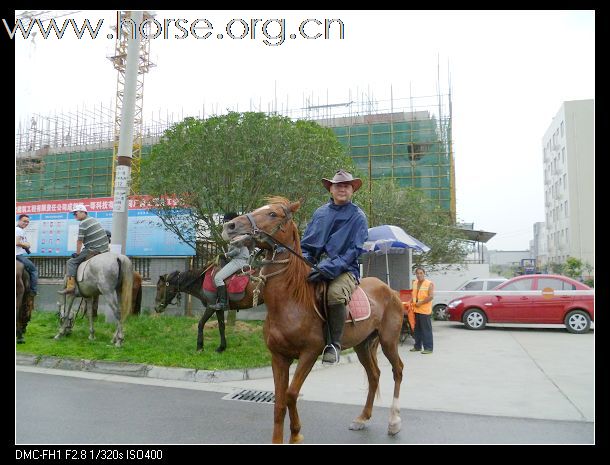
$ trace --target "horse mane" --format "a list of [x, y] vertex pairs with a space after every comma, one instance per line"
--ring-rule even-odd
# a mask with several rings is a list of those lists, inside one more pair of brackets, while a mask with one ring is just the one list
[[[289, 253], [287, 268], [284, 275], [286, 282], [286, 287], [291, 290], [293, 296], [297, 303], [301, 304], [305, 307], [313, 305], [315, 301], [314, 288], [306, 279], [310, 270], [306, 263], [293, 254]], [[287, 224], [293, 243], [293, 249], [297, 254], [302, 256], [302, 251], [300, 243], [300, 238], [297, 226], [292, 219]], [[291, 202], [286, 198], [279, 196], [272, 196], [265, 199], [269, 204], [280, 204], [289, 209]]]

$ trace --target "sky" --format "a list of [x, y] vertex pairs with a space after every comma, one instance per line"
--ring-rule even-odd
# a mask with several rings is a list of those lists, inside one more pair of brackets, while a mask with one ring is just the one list
[[[497, 233], [486, 245], [489, 250], [526, 250], [533, 237], [533, 223], [544, 220], [542, 137], [564, 101], [594, 98], [595, 11], [406, 11], [291, 10], [171, 11], [157, 10], [154, 17], [163, 28], [152, 30], [159, 35], [150, 41], [150, 56], [154, 65], [144, 79], [144, 120], [179, 119], [189, 115], [208, 116], [227, 108], [238, 111], [278, 109], [347, 102], [358, 97], [378, 102], [436, 95], [451, 88], [457, 219], [478, 229]], [[116, 20], [116, 11], [55, 12], [57, 25], [69, 24], [63, 36], [58, 39], [53, 32], [46, 40], [40, 32], [25, 39], [18, 30], [15, 35], [15, 128], [33, 114], [50, 115], [114, 104], [118, 74], [107, 57], [113, 55], [115, 40], [108, 37]], [[71, 18], [79, 28], [87, 18], [93, 28], [100, 24], [98, 36], [78, 38], [68, 22]], [[324, 19], [341, 19], [344, 35], [339, 39], [338, 22], [331, 24], [329, 39], [324, 38]], [[2, 32], [8, 35], [15, 21], [7, 17]]]

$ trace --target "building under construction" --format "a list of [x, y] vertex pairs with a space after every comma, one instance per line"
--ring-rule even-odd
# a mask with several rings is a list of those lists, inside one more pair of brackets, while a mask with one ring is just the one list
[[[309, 119], [331, 128], [344, 146], [362, 174], [366, 174], [371, 182], [383, 178], [392, 178], [402, 187], [413, 187], [420, 190], [442, 210], [449, 213], [454, 221], [456, 213], [454, 171], [451, 137], [451, 100], [449, 94], [382, 101], [366, 99], [337, 104], [313, 105], [310, 99], [305, 99], [302, 108], [277, 110], [271, 106], [267, 113], [282, 114], [293, 119]], [[113, 161], [116, 157], [116, 109], [109, 105], [100, 104], [92, 109], [80, 108], [73, 112], [49, 116], [33, 115], [28, 124], [20, 125], [16, 137], [16, 190], [18, 201], [29, 201], [105, 197], [112, 196]], [[168, 114], [141, 123], [138, 141], [134, 149], [134, 165], [138, 166], [138, 159], [148, 153], [166, 129], [183, 118]], [[134, 170], [134, 186], [137, 186], [138, 171]]]
[[399, 106], [404, 103], [402, 99], [378, 102], [374, 106], [370, 105], [367, 111], [325, 117], [317, 120], [320, 124], [331, 128], [354, 161], [360, 172], [366, 173], [370, 182], [384, 178], [394, 179], [400, 187], [413, 187], [425, 194], [432, 204], [449, 213], [454, 223], [456, 218], [454, 170], [451, 139], [451, 106], [450, 95], [439, 95], [430, 97], [412, 97], [408, 99], [409, 106]]

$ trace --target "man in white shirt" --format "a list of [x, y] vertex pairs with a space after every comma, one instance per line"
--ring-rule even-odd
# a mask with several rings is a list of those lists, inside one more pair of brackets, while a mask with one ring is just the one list
[[36, 267], [26, 255], [29, 254], [30, 244], [27, 240], [24, 229], [29, 225], [30, 220], [29, 216], [25, 214], [20, 214], [16, 229], [16, 260], [21, 261], [30, 275], [30, 291], [33, 295], [37, 295], [38, 271]]

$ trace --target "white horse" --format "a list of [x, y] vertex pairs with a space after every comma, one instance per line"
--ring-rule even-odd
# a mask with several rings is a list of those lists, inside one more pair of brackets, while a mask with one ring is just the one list
[[117, 321], [117, 327], [111, 342], [120, 348], [124, 339], [122, 327], [123, 320], [130, 313], [132, 302], [132, 292], [134, 271], [130, 259], [125, 255], [107, 252], [95, 256], [81, 264], [78, 269], [76, 279], [76, 289], [74, 294], [65, 294], [63, 298], [63, 304], [58, 302], [60, 314], [60, 329], [54, 339], [58, 339], [71, 333], [76, 313], [72, 308], [76, 296], [85, 298], [87, 312], [89, 316], [90, 330], [89, 339], [94, 339], [92, 304], [93, 297], [104, 295]]

